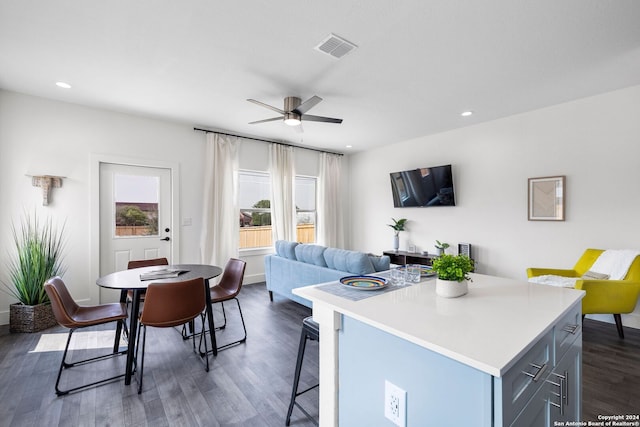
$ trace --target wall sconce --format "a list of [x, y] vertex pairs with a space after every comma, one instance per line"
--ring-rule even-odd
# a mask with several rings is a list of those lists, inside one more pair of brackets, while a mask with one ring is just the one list
[[49, 204], [50, 192], [51, 188], [60, 188], [62, 185], [62, 179], [66, 177], [59, 176], [43, 175], [38, 176], [31, 176], [33, 186], [42, 188], [43, 202], [43, 206], [47, 206]]

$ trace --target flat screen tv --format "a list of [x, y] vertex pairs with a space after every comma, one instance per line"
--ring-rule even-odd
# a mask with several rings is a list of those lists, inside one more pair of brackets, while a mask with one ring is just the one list
[[390, 173], [392, 193], [395, 207], [419, 207], [442, 206], [455, 206], [455, 199], [451, 165], [423, 168], [399, 172]]

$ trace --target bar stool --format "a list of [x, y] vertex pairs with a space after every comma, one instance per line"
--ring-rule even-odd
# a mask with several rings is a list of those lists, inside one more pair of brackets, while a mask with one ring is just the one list
[[298, 393], [298, 388], [300, 376], [307, 340], [319, 341], [319, 325], [310, 316], [302, 320], [303, 326], [299, 346], [296, 365], [293, 385], [290, 403], [286, 419], [286, 426], [290, 426], [290, 419], [294, 405], [298, 407], [305, 415], [317, 425], [318, 424], [314, 418], [303, 408], [296, 401], [297, 397], [313, 389], [317, 388], [320, 384], [317, 384]]

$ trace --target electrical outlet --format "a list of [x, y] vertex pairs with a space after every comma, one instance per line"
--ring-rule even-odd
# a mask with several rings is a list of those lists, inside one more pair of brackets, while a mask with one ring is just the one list
[[406, 391], [401, 389], [397, 386], [390, 382], [385, 380], [385, 404], [384, 413], [386, 418], [390, 420], [396, 425], [400, 427], [406, 427]]

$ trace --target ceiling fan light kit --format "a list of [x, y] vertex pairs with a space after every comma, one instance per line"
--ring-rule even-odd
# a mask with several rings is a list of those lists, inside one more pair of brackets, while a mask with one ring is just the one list
[[292, 112], [293, 113], [286, 113], [284, 116], [284, 123], [290, 126], [295, 126], [300, 125], [301, 121], [300, 119], [300, 115], [297, 114]]
[[296, 128], [301, 131], [301, 121], [310, 121], [339, 124], [342, 123], [342, 119], [311, 115], [305, 113], [323, 100], [315, 95], [304, 102], [298, 97], [289, 96], [284, 98], [284, 109], [280, 109], [253, 99], [246, 99], [248, 101], [281, 114], [281, 117], [277, 117], [250, 122], [249, 124], [256, 124], [279, 120], [283, 120], [285, 124]]

